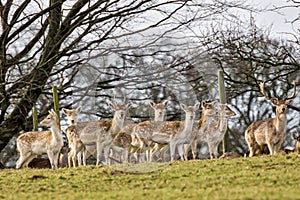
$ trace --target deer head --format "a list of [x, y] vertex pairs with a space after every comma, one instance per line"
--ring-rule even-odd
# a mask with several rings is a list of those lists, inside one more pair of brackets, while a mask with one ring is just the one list
[[261, 82], [259, 85], [261, 93], [265, 96], [264, 97], [274, 105], [276, 106], [276, 114], [280, 115], [281, 114], [286, 114], [287, 106], [293, 101], [296, 96], [296, 83], [294, 79], [293, 83], [294, 87], [294, 90], [293, 94], [289, 97], [283, 99], [279, 99], [274, 97], [271, 97], [265, 92], [264, 87], [264, 82]]
[[64, 115], [65, 114], [67, 116], [68, 120], [69, 123], [72, 124], [73, 124], [77, 121], [77, 117], [80, 112], [81, 112], [82, 108], [80, 107], [79, 107], [75, 109], [69, 109], [71, 110], [64, 108], [62, 110]]
[[167, 99], [166, 101], [165, 101], [161, 103], [156, 103], [152, 101], [149, 102], [149, 105], [154, 109], [155, 113], [155, 118], [157, 118], [153, 120], [158, 121], [164, 121], [165, 111], [166, 111], [166, 107], [169, 102]]
[[50, 127], [54, 125], [58, 125], [59, 121], [59, 119], [54, 110], [52, 109], [53, 110], [49, 111], [49, 113], [47, 117], [40, 122], [40, 123], [42, 126], [46, 126]]

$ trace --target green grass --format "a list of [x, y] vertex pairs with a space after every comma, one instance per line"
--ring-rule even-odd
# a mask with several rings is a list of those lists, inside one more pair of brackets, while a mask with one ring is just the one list
[[88, 166], [75, 169], [66, 169], [68, 168], [54, 170], [42, 169], [23, 169], [19, 170], [11, 169], [0, 170], [0, 199], [152, 199], [156, 200], [161, 199], [300, 199], [300, 155], [294, 154], [289, 155], [265, 156], [250, 158], [241, 158], [229, 160], [203, 160], [168, 163], [153, 163], [150, 165], [144, 164], [109, 167], [104, 167]]

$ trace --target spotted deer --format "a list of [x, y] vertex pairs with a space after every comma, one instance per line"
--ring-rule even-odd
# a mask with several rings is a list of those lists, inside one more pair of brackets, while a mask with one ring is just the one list
[[[202, 111], [200, 119], [201, 120], [195, 121], [193, 128], [193, 137], [190, 144], [192, 152], [193, 158], [194, 159], [196, 159], [197, 155], [197, 145], [205, 141], [205, 134], [210, 130], [212, 121], [213, 121], [213, 117], [217, 112], [217, 111], [215, 107], [216, 101], [210, 102], [204, 102], [204, 101], [201, 103]], [[189, 145], [185, 146], [185, 157], [187, 160], [187, 153], [189, 149]]]
[[[76, 157], [77, 155], [78, 165], [79, 166], [81, 166], [81, 164], [86, 165], [86, 151], [85, 146], [81, 140], [79, 135], [77, 131], [76, 130], [76, 126], [73, 124], [66, 129], [66, 133], [69, 143], [70, 151], [68, 154], [68, 164], [69, 168], [73, 165], [74, 169], [76, 166]], [[72, 159], [72, 163], [71, 165], [71, 161]]]
[[64, 114], [66, 115], [69, 123], [71, 125], [77, 122], [78, 116], [78, 115], [81, 111], [82, 109], [82, 107], [78, 107], [75, 109], [68, 109], [64, 108], [62, 109], [63, 113]]
[[[132, 134], [134, 128], [137, 124], [132, 123], [134, 124], [129, 124], [122, 128], [121, 130], [116, 137], [115, 137], [111, 147], [113, 150], [120, 153], [123, 152], [123, 162], [128, 162], [128, 156], [129, 152], [134, 154], [138, 153], [142, 145], [143, 141], [133, 135]], [[166, 110], [166, 108], [169, 102], [167, 99], [166, 101], [165, 101], [161, 103], [156, 103], [152, 101], [149, 102], [149, 104], [154, 110], [155, 115], [154, 117], [154, 121], [164, 121]], [[137, 155], [136, 158], [137, 160]]]
[[46, 118], [42, 120], [40, 124], [43, 126], [51, 127], [49, 131], [40, 131], [28, 132], [24, 133], [17, 138], [17, 148], [19, 152], [20, 156], [16, 164], [16, 168], [18, 169], [24, 166], [28, 167], [29, 162], [38, 155], [47, 154], [51, 164], [51, 168], [58, 168], [58, 159], [61, 149], [63, 146], [63, 140], [62, 133], [59, 127], [59, 119], [55, 112], [51, 110]]
[[250, 154], [249, 152], [249, 157], [251, 157], [262, 149], [265, 144], [267, 145], [271, 155], [276, 155], [279, 151], [285, 137], [287, 120], [286, 114], [287, 110], [287, 106], [292, 103], [292, 102], [296, 96], [296, 83], [294, 80], [294, 91], [291, 96], [284, 99], [280, 99], [273, 97], [271, 98], [265, 91], [264, 86], [264, 82], [259, 83], [260, 92], [262, 93], [266, 100], [270, 101], [274, 105], [276, 106], [276, 114], [275, 118], [265, 119], [267, 120], [262, 120], [254, 122], [246, 129], [245, 134], [245, 138], [249, 148]]
[[89, 156], [90, 156], [86, 150], [85, 146], [81, 140], [79, 134], [78, 134], [74, 124], [77, 123], [78, 119], [78, 115], [81, 111], [83, 107], [78, 107], [75, 109], [68, 109], [64, 108], [62, 109], [63, 113], [67, 116], [68, 121], [70, 125], [66, 130], [66, 134], [68, 141], [68, 145], [70, 149], [70, 151], [67, 155], [68, 159], [68, 166], [71, 167], [71, 161], [72, 159], [73, 167], [76, 167], [76, 154], [77, 156], [78, 166], [82, 165], [80, 164], [86, 165], [86, 153], [88, 157]]
[[192, 134], [192, 129], [194, 121], [196, 111], [199, 107], [201, 103], [197, 103], [193, 106], [187, 106], [183, 104], [180, 104], [181, 108], [185, 111], [186, 116], [184, 121], [169, 121], [159, 122], [141, 123], [136, 126], [134, 131], [137, 136], [147, 141], [149, 148], [153, 142], [164, 145], [170, 145], [171, 161], [175, 160], [175, 150], [177, 149], [181, 159], [184, 160], [183, 153], [183, 145], [191, 140]]
[[203, 141], [207, 143], [209, 148], [210, 156], [211, 159], [219, 157], [218, 156], [218, 147], [221, 142], [222, 141], [227, 130], [228, 124], [228, 118], [236, 115], [236, 113], [230, 109], [230, 107], [226, 104], [219, 104], [218, 115], [218, 121], [212, 121], [207, 131], [202, 133], [204, 134]]
[[104, 162], [109, 164], [108, 159], [110, 146], [113, 139], [121, 129], [122, 129], [127, 111], [131, 105], [131, 103], [124, 103], [120, 104], [110, 103], [109, 106], [114, 110], [114, 114], [113, 119], [109, 120], [99, 120], [82, 122], [78, 122], [74, 124], [76, 130], [87, 151], [92, 155], [96, 150], [96, 165], [99, 165], [101, 160], [102, 155], [102, 151], [104, 151]]

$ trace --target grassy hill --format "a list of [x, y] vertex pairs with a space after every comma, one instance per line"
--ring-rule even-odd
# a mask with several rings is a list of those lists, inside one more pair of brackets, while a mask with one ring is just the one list
[[58, 170], [40, 169], [20, 169], [22, 170], [8, 169], [0, 170], [0, 199], [152, 199], [156, 200], [161, 199], [300, 199], [300, 154], [288, 154], [290, 155], [265, 156], [250, 158], [240, 158], [229, 160], [203, 160], [167, 163], [158, 163], [131, 165], [123, 165], [111, 167], [103, 167], [89, 166], [72, 169], [63, 168]]

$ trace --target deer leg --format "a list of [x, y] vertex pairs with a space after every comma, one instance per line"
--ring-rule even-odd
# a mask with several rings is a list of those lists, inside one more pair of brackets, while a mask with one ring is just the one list
[[68, 167], [71, 168], [72, 164], [71, 165], [72, 153], [72, 149], [68, 154]]
[[177, 149], [181, 159], [183, 162], [185, 159], [183, 147], [185, 145], [181, 144], [177, 144]]
[[30, 155], [24, 156], [25, 155], [20, 155], [20, 156], [16, 164], [16, 169], [17, 169], [21, 168], [24, 162], [26, 161], [27, 157], [31, 156]]
[[170, 144], [170, 150], [171, 162], [174, 161], [175, 157], [175, 152], [176, 148], [175, 150], [176, 144], [174, 141], [171, 141]]
[[56, 152], [53, 156], [54, 162], [53, 160], [55, 168], [58, 168], [58, 164], [60, 151]]
[[51, 167], [53, 170], [55, 168], [54, 163], [54, 155], [52, 151], [51, 150], [47, 150], [47, 154], [50, 161]]
[[271, 144], [271, 142], [267, 142], [267, 145], [270, 152], [270, 155], [274, 155], [274, 146], [275, 145]]
[[111, 162], [109, 158], [110, 149], [109, 145], [107, 146], [105, 146], [104, 149], [104, 153], [105, 163], [108, 163], [106, 164], [111, 165]]
[[37, 156], [35, 155], [30, 155], [23, 164], [23, 166], [28, 167], [29, 163]]
[[80, 150], [77, 154], [78, 166], [81, 166], [82, 164], [82, 153]]
[[211, 143], [208, 143], [209, 152], [210, 154], [210, 158], [213, 159], [214, 158], [213, 153], [213, 148]]

